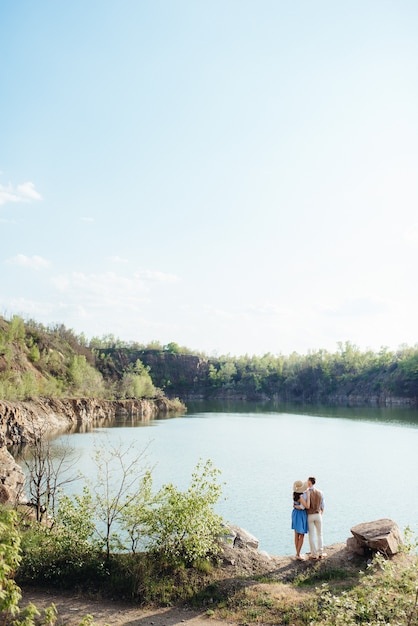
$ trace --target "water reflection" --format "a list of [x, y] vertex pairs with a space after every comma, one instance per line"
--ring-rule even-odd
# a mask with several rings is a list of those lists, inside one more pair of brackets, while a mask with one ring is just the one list
[[360, 421], [375, 422], [418, 426], [418, 409], [409, 407], [356, 407], [346, 406], [342, 407], [317, 404], [288, 403], [268, 401], [264, 402], [224, 401], [197, 401], [188, 403], [188, 416], [192, 417], [196, 414], [213, 413], [220, 413], [261, 414], [284, 414], [307, 415], [319, 417], [341, 418]]

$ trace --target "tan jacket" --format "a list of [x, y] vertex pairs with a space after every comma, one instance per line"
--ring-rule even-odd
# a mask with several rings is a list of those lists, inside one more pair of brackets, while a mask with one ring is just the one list
[[321, 491], [314, 487], [309, 491], [310, 497], [310, 507], [307, 511], [308, 515], [311, 514], [318, 513], [322, 510], [321, 504], [323, 499], [323, 495]]

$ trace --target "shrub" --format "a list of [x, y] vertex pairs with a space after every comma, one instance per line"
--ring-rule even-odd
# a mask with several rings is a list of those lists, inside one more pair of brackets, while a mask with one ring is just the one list
[[159, 493], [158, 504], [151, 512], [147, 521], [148, 548], [165, 556], [169, 562], [176, 563], [183, 561], [187, 564], [192, 564], [196, 561], [217, 553], [219, 549], [217, 538], [222, 534], [223, 522], [222, 518], [214, 512], [213, 508], [220, 497], [222, 488], [217, 479], [220, 471], [212, 467], [212, 463], [209, 459], [205, 464], [199, 463], [193, 472], [190, 487], [184, 492], [179, 491], [173, 484], [164, 485]]
[[378, 554], [374, 558], [367, 571], [360, 574], [360, 583], [351, 590], [337, 595], [330, 593], [327, 582], [323, 585], [319, 601], [322, 608], [321, 619], [321, 624], [328, 626], [368, 624], [370, 626], [379, 626], [383, 624], [391, 624], [413, 626], [418, 625], [418, 594], [417, 555], [407, 554], [402, 560], [388, 560]]

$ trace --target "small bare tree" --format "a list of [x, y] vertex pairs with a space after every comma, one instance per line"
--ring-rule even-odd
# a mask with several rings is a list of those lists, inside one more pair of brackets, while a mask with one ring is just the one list
[[63, 486], [81, 478], [75, 469], [80, 456], [75, 454], [68, 441], [58, 446], [52, 446], [48, 435], [46, 426], [40, 425], [33, 425], [33, 443], [24, 450], [22, 460], [25, 468], [28, 502], [34, 508], [37, 521], [42, 521], [46, 515], [53, 519], [55, 515], [58, 494]]
[[149, 474], [150, 470], [147, 463], [147, 446], [141, 450], [136, 450], [134, 442], [124, 447], [121, 443], [114, 445], [109, 442], [106, 446], [96, 447], [94, 458], [97, 470], [97, 476], [93, 485], [89, 480], [92, 487], [96, 517], [103, 523], [102, 530], [96, 526], [96, 530], [105, 549], [108, 559], [113, 548], [120, 549], [122, 545], [119, 536], [114, 530], [116, 525], [123, 524], [125, 513], [138, 498], [144, 489], [144, 479], [147, 485], [146, 478]]

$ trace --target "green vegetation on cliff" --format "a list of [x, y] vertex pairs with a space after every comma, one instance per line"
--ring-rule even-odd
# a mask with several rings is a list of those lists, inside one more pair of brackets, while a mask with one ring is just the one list
[[111, 335], [89, 340], [60, 325], [47, 328], [33, 320], [25, 321], [15, 315], [9, 322], [0, 316], [0, 399], [22, 400], [40, 395], [56, 397], [99, 397], [110, 399], [137, 397], [153, 397], [162, 391], [169, 396], [179, 396], [183, 398], [211, 398], [274, 399], [282, 401], [325, 402], [343, 402], [350, 398], [377, 403], [396, 397], [410, 404], [418, 404], [418, 344], [414, 347], [402, 346], [395, 352], [383, 347], [379, 352], [363, 351], [349, 342], [340, 343], [334, 353], [321, 350], [302, 355], [230, 356], [211, 357], [191, 351], [173, 342], [163, 345], [155, 341], [147, 345], [131, 342], [124, 342]]
[[61, 325], [47, 328], [32, 320], [24, 322], [20, 317], [14, 316], [9, 322], [0, 316], [0, 399], [13, 400], [24, 400], [38, 396], [59, 397], [93, 397], [107, 399], [154, 397], [162, 393], [154, 387], [147, 367], [139, 361], [129, 363], [112, 379], [106, 378], [96, 366], [96, 356], [94, 350], [88, 345], [84, 336], [76, 336], [74, 332]]
[[96, 344], [97, 363], [103, 374], [114, 378], [128, 364], [138, 359], [148, 367], [154, 384], [165, 391], [166, 395], [177, 395], [184, 398], [240, 398], [249, 400], [272, 399], [283, 401], [328, 402], [344, 402], [350, 397], [378, 403], [393, 397], [404, 399], [405, 403], [416, 404], [418, 396], [418, 346], [412, 348], [405, 346], [396, 351], [382, 350], [377, 353], [370, 351], [364, 352], [348, 342], [339, 345], [335, 354], [322, 350], [304, 355], [294, 353], [288, 356], [267, 354], [262, 356], [225, 356], [210, 358], [200, 354], [187, 353], [184, 348], [177, 352], [161, 347], [142, 347], [129, 344], [122, 345], [111, 342]]

